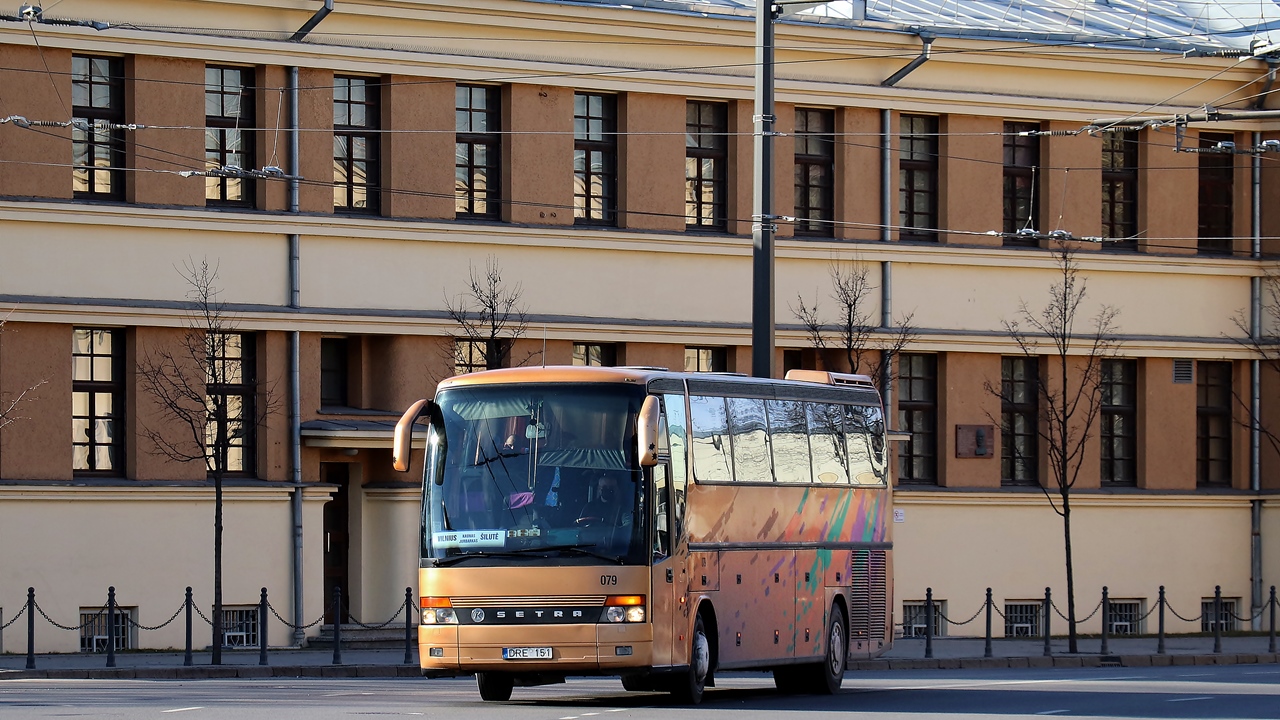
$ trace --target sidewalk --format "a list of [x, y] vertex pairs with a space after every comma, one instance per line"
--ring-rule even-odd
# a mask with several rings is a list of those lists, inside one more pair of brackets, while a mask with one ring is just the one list
[[[916, 638], [896, 640], [893, 650], [876, 659], [850, 658], [849, 670], [1136, 666], [1278, 663], [1280, 656], [1268, 652], [1269, 639], [1265, 636], [1223, 637], [1221, 654], [1213, 654], [1213, 637], [1178, 636], [1166, 638], [1166, 654], [1158, 654], [1156, 637], [1110, 639], [1108, 656], [1100, 655], [1100, 638], [1092, 637], [1079, 639], [1080, 654], [1067, 654], [1067, 639], [1054, 638], [1051, 642], [1053, 656], [1044, 657], [1042, 640], [992, 640], [992, 658], [984, 658], [983, 638], [935, 638], [932, 659], [925, 659], [925, 640]], [[403, 664], [404, 650], [343, 650], [343, 665], [332, 665], [333, 650], [271, 648], [267, 666], [260, 666], [257, 650], [223, 651], [223, 665], [211, 667], [209, 652], [193, 653], [193, 666], [185, 667], [183, 652], [121, 652], [116, 655], [116, 668], [106, 668], [106, 654], [37, 654], [35, 670], [25, 670], [26, 654], [0, 654], [0, 679], [183, 679], [291, 677], [419, 677], [416, 652], [410, 665]]]

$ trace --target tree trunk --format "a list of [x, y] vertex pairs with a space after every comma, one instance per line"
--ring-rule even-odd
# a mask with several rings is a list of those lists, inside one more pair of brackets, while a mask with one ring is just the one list
[[212, 665], [221, 665], [223, 632], [222, 623], [223, 618], [222, 607], [222, 573], [223, 495], [222, 474], [220, 470], [215, 469], [214, 475], [215, 493], [215, 512], [214, 543], [213, 616], [212, 620], [213, 632]]
[[1077, 625], [1074, 592], [1074, 580], [1071, 533], [1069, 495], [1069, 491], [1065, 486], [1062, 490], [1064, 541], [1066, 568], [1068, 616], [1069, 644], [1068, 651], [1073, 654], [1078, 652], [1077, 635]]

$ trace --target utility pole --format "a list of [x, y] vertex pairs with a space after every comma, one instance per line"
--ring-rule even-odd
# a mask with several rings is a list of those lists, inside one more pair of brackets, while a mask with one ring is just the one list
[[777, 227], [773, 207], [773, 167], [775, 123], [774, 103], [774, 22], [780, 7], [770, 0], [756, 0], [756, 74], [754, 102], [754, 189], [752, 223], [753, 249], [752, 348], [752, 376], [770, 379], [774, 374], [775, 319], [774, 314], [774, 240]]

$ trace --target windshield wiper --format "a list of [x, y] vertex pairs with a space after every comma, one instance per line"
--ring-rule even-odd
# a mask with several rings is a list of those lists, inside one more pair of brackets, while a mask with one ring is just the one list
[[[588, 549], [596, 545], [575, 545], [568, 544], [521, 548], [499, 551], [481, 551], [434, 559], [437, 566], [451, 565], [468, 558], [520, 557], [540, 553], [558, 552], [565, 553], [574, 553], [603, 560], [620, 565], [624, 562], [622, 558], [592, 551]], [[545, 558], [550, 555], [541, 555]]]
[[624, 562], [622, 558], [601, 553], [588, 549], [596, 545], [559, 545], [557, 546], [549, 546], [541, 549], [575, 553], [604, 560], [621, 565]]

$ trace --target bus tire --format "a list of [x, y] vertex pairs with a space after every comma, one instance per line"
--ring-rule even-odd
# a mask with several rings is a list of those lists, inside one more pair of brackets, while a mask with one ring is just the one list
[[848, 628], [843, 608], [839, 603], [833, 604], [826, 635], [826, 652], [822, 666], [821, 674], [815, 677], [814, 690], [820, 694], [833, 694], [839, 691], [847, 665], [848, 649]]
[[514, 678], [509, 673], [479, 672], [476, 675], [479, 693], [483, 701], [503, 702], [510, 699], [514, 685]]
[[700, 612], [696, 617], [693, 630], [690, 638], [691, 644], [688, 669], [673, 679], [672, 693], [677, 701], [686, 704], [696, 705], [702, 701], [707, 681], [711, 670], [710, 665], [712, 656], [710, 642], [706, 633], [703, 617]]

